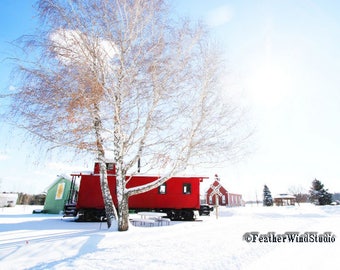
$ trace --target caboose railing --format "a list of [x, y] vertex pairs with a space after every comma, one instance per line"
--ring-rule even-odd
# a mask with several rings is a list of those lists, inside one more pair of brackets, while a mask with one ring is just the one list
[[72, 176], [70, 191], [68, 197], [68, 198], [65, 203], [64, 210], [64, 217], [67, 216], [75, 216], [77, 215], [76, 204], [77, 204], [78, 192], [76, 185], [76, 180], [77, 176], [79, 177], [80, 175], [73, 175], [72, 173], [71, 177]]

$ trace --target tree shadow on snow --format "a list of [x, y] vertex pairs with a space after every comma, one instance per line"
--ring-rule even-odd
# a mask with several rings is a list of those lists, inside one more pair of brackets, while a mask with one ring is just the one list
[[[58, 215], [51, 215], [50, 214], [51, 218], [48, 217], [49, 214], [42, 215], [36, 215], [30, 216], [30, 220], [19, 222], [15, 220], [18, 218], [22, 218], [22, 215], [18, 216], [14, 215], [8, 217], [13, 218], [13, 222], [5, 223], [1, 224], [0, 232], [10, 231], [23, 230], [54, 230], [54, 229], [70, 230], [79, 229], [79, 223], [62, 218], [62, 216]], [[96, 222], [89, 222], [87, 223], [80, 223], [85, 225], [80, 227], [82, 229], [91, 229], [98, 228], [100, 223]], [[5, 216], [0, 216], [3, 217]]]
[[72, 262], [84, 255], [92, 253], [100, 250], [99, 248], [98, 250], [98, 245], [105, 236], [106, 235], [95, 233], [91, 233], [93, 234], [88, 234], [88, 238], [86, 242], [82, 245], [77, 254], [74, 255], [74, 256], [62, 258], [62, 259], [51, 262], [41, 263], [33, 267], [32, 269], [50, 269], [55, 267], [61, 264], [64, 264], [69, 266], [72, 265]]

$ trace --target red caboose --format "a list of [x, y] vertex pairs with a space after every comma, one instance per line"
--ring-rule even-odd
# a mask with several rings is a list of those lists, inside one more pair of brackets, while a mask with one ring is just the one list
[[[168, 217], [173, 220], [194, 220], [194, 210], [200, 210], [200, 183], [206, 177], [172, 177], [165, 183], [156, 188], [144, 193], [129, 197], [129, 209], [137, 212], [142, 211], [154, 211], [167, 213]], [[83, 221], [90, 220], [99, 220], [105, 216], [104, 204], [101, 191], [99, 173], [99, 164], [95, 163], [94, 173], [87, 173], [73, 174], [73, 181], [76, 177], [80, 177], [80, 183], [78, 196], [77, 200], [72, 199], [65, 205], [65, 215], [74, 215], [78, 214], [78, 219]], [[131, 176], [127, 176], [128, 181], [127, 188], [143, 185], [157, 180], [160, 176], [137, 175]], [[113, 163], [108, 163], [107, 167], [109, 188], [115, 205], [117, 205], [115, 168]], [[70, 198], [75, 198], [76, 196], [70, 194]]]

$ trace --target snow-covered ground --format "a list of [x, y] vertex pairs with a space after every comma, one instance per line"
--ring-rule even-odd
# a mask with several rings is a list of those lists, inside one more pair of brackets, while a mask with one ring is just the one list
[[[137, 227], [131, 226], [129, 232], [119, 232], [106, 229], [105, 223], [79, 223], [63, 219], [61, 215], [32, 214], [32, 210], [39, 208], [32, 206], [17, 206], [13, 208], [0, 208], [0, 269], [139, 269], [262, 269], [331, 269], [337, 269], [340, 264], [340, 206], [317, 206], [306, 204], [301, 206], [281, 207], [271, 207], [249, 206], [237, 208], [219, 208], [219, 219], [213, 214], [209, 217], [199, 217], [203, 221], [191, 222], [172, 222], [170, 226], [154, 227]], [[282, 233], [297, 232], [302, 236], [306, 232], [315, 232], [319, 236], [300, 237], [306, 242], [289, 242], [287, 237], [283, 242], [259, 242], [267, 240], [273, 241], [274, 237], [265, 239], [268, 232], [274, 232], [277, 241]], [[331, 232], [327, 237], [318, 237], [326, 232]], [[315, 242], [321, 238], [330, 242]], [[255, 236], [256, 231], [259, 235]]]

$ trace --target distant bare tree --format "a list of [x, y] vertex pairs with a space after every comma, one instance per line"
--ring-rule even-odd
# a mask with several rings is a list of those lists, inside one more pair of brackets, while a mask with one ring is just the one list
[[308, 193], [306, 191], [303, 187], [299, 186], [291, 186], [287, 191], [296, 197], [296, 201], [300, 206], [300, 203], [305, 202], [307, 202], [309, 197]]
[[[163, 0], [99, 0], [87, 1], [65, 0], [39, 0], [37, 6], [40, 17], [45, 23], [37, 35], [22, 37], [23, 47], [29, 55], [25, 62], [20, 59], [16, 74], [21, 76], [17, 90], [12, 96], [11, 118], [22, 128], [26, 130], [40, 143], [46, 143], [49, 150], [61, 147], [80, 152], [92, 153], [100, 163], [100, 179], [109, 227], [114, 215], [118, 220], [118, 231], [128, 231], [128, 197], [157, 187], [189, 166], [224, 161], [239, 157], [249, 135], [242, 126], [243, 115], [239, 107], [222, 97], [221, 79], [225, 71], [221, 52], [214, 43], [209, 40], [205, 27], [186, 21], [172, 21], [168, 7]], [[136, 164], [141, 158], [143, 162], [143, 170], [160, 172], [161, 177], [148, 185], [126, 188], [126, 176], [137, 174]], [[105, 163], [111, 157], [116, 165], [117, 192], [118, 204], [115, 208], [109, 191]]]

